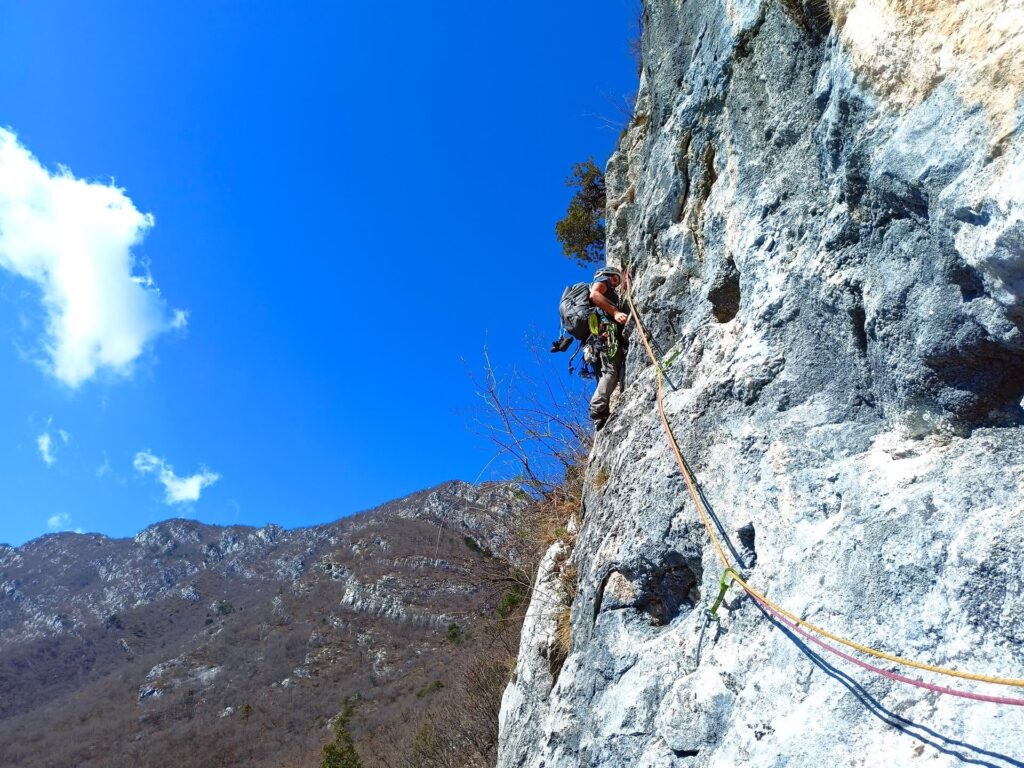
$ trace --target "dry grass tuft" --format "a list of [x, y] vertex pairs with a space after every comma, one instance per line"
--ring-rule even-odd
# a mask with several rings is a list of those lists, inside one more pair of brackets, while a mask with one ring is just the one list
[[579, 573], [575, 563], [567, 560], [563, 565], [559, 573], [560, 590], [562, 603], [556, 616], [549, 661], [552, 673], [556, 678], [569, 654], [572, 648], [571, 610], [578, 593]]
[[538, 564], [545, 551], [556, 542], [563, 541], [571, 545], [575, 537], [570, 531], [570, 522], [575, 522], [578, 529], [585, 474], [585, 459], [581, 463], [567, 469], [562, 483], [550, 489], [530, 507], [521, 519], [520, 536], [533, 556], [533, 562]]
[[549, 660], [552, 676], [557, 679], [559, 673], [571, 650], [572, 635], [571, 630], [571, 610], [569, 606], [563, 606], [556, 617], [555, 630], [553, 637]]

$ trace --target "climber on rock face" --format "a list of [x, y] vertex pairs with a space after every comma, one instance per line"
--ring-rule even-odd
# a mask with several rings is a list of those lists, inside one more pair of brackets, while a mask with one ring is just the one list
[[580, 375], [598, 379], [597, 387], [590, 401], [590, 415], [599, 431], [608, 419], [611, 395], [620, 381], [625, 353], [626, 341], [621, 329], [629, 322], [629, 315], [622, 311], [617, 291], [623, 280], [622, 272], [614, 267], [604, 267], [596, 273], [591, 283], [582, 282], [565, 288], [559, 304], [559, 311], [562, 335], [552, 343], [551, 352], [565, 352], [575, 339], [581, 343], [570, 361], [569, 372], [573, 372], [572, 361], [582, 348], [585, 363]]
[[630, 317], [620, 309], [620, 300], [617, 291], [622, 281], [622, 271], [613, 267], [606, 267], [597, 272], [591, 285], [589, 298], [592, 305], [602, 311], [609, 318], [604, 322], [599, 322], [597, 330], [589, 344], [589, 351], [599, 372], [598, 384], [590, 401], [590, 416], [599, 431], [608, 419], [611, 395], [620, 381], [625, 352], [625, 339], [621, 331]]

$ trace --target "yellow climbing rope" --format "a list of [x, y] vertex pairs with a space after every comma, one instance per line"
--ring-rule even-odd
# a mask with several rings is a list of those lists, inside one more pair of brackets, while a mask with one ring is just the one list
[[663, 372], [633, 300], [629, 271], [624, 269], [623, 273], [626, 298], [639, 335], [655, 371], [657, 390], [657, 406], [662, 425], [687, 487], [718, 556], [724, 567], [738, 584], [754, 598], [801, 626], [836, 642], [874, 657], [917, 669], [953, 677], [983, 682], [1024, 688], [1024, 679], [1008, 678], [965, 672], [916, 661], [870, 647], [838, 635], [805, 620], [773, 602], [743, 579], [726, 554], [698, 492], [695, 479], [685, 461], [664, 409]]

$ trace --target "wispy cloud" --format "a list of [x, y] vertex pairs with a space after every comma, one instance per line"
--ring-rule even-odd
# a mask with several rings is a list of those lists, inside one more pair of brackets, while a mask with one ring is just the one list
[[47, 431], [37, 437], [37, 445], [42, 458], [44, 462], [47, 466], [51, 466], [55, 463], [56, 459], [52, 451], [52, 438]]
[[[67, 531], [72, 530], [72, 520], [69, 514], [63, 513], [57, 513], [48, 518], [47, 523], [47, 527], [49, 531], [54, 532]], [[82, 529], [76, 527], [73, 532], [82, 533]]]
[[163, 459], [154, 455], [148, 451], [139, 451], [134, 458], [133, 465], [139, 473], [155, 473], [165, 490], [165, 504], [179, 504], [195, 502], [199, 500], [202, 490], [218, 481], [221, 475], [200, 466], [200, 471], [187, 477], [181, 477], [175, 474], [172, 466]]
[[187, 313], [168, 309], [151, 277], [140, 266], [132, 252], [155, 222], [151, 214], [141, 213], [122, 189], [112, 185], [78, 179], [65, 167], [52, 174], [7, 130], [0, 128], [0, 267], [38, 284], [47, 319], [44, 369], [72, 388], [80, 385], [104, 368], [125, 376], [148, 343], [159, 334], [187, 324]]
[[[56, 462], [56, 455], [55, 451], [57, 443], [50, 431], [52, 421], [52, 417], [47, 423], [46, 430], [36, 438], [36, 443], [42, 459], [47, 466], [53, 466]], [[70, 435], [65, 429], [57, 429], [56, 434], [64, 446], [68, 445], [70, 439]]]

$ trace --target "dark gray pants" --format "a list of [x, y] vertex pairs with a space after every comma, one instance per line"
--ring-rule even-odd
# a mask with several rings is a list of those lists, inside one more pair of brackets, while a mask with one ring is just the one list
[[610, 399], [621, 378], [624, 356], [624, 349], [620, 346], [618, 353], [613, 360], [606, 351], [600, 352], [600, 376], [594, 393], [590, 401], [590, 416], [592, 420], [599, 420], [607, 418], [609, 414]]

